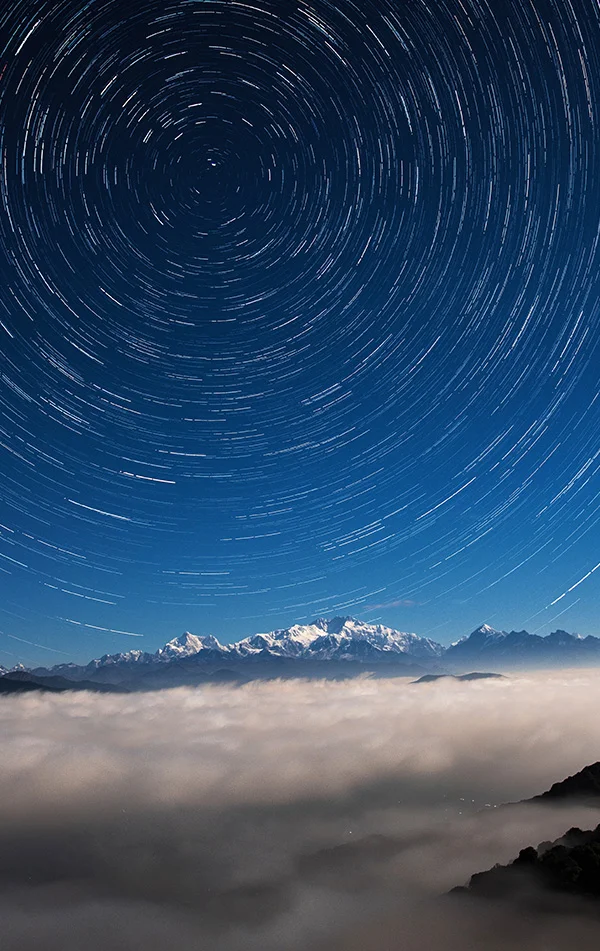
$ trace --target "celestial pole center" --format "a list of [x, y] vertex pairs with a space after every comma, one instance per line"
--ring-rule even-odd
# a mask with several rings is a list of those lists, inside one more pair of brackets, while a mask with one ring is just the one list
[[78, 658], [120, 648], [128, 634], [144, 635], [149, 650], [185, 628], [227, 639], [324, 615], [351, 613], [444, 640], [458, 636], [485, 619], [504, 627], [550, 628], [559, 611], [571, 628], [596, 634], [599, 392], [598, 260], [600, 23], [598, 9], [582, 0], [551, 2], [282, 0], [131, 0], [11, 0], [0, 13], [0, 282], [1, 397], [0, 570], [7, 594], [0, 609], [0, 663], [63, 652]]

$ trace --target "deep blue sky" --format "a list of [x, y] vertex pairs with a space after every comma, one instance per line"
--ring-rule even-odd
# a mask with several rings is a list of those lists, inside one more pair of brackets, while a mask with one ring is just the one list
[[0, 15], [1, 291], [0, 663], [60, 662], [139, 646], [150, 650], [186, 629], [227, 639], [344, 612], [449, 642], [485, 620], [499, 627], [600, 634], [600, 572], [584, 577], [600, 563], [599, 175], [600, 21], [590, 2], [391, 0], [91, 1], [9, 2]]

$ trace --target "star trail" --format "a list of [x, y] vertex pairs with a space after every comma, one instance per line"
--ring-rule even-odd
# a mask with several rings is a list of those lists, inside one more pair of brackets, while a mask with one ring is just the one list
[[547, 630], [558, 615], [571, 630], [598, 634], [600, 487], [600, 372], [598, 279], [600, 222], [600, 9], [588, 0], [360, 0], [117, 0], [9, 0], [0, 13], [0, 454], [0, 663], [50, 660], [48, 651], [78, 659], [131, 646], [154, 647], [185, 628], [227, 639], [324, 615], [351, 613], [444, 640], [461, 635], [483, 620]]

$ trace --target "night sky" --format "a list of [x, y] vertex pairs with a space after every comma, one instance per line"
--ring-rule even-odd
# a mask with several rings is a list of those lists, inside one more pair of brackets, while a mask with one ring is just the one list
[[321, 616], [352, 614], [448, 642], [482, 622], [546, 633], [555, 627], [599, 635], [600, 561], [600, 248], [600, 10], [592, 0], [334, 0], [50, 0], [9, 0], [0, 13], [0, 395], [0, 663], [58, 662], [138, 647], [150, 650], [186, 629], [228, 640]]

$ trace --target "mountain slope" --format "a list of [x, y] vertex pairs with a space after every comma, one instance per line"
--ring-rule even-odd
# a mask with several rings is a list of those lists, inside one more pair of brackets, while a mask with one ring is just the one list
[[600, 805], [600, 761], [585, 767], [580, 771], [562, 781], [554, 783], [549, 790], [532, 798], [529, 802], [555, 804], [560, 804], [569, 800], [592, 801]]
[[468, 636], [453, 644], [443, 654], [444, 663], [451, 668], [480, 665], [485, 661], [485, 665], [499, 667], [545, 667], [594, 664], [600, 663], [600, 639], [592, 636], [584, 637], [558, 630], [544, 637], [524, 631], [498, 631], [486, 625], [482, 625]]

